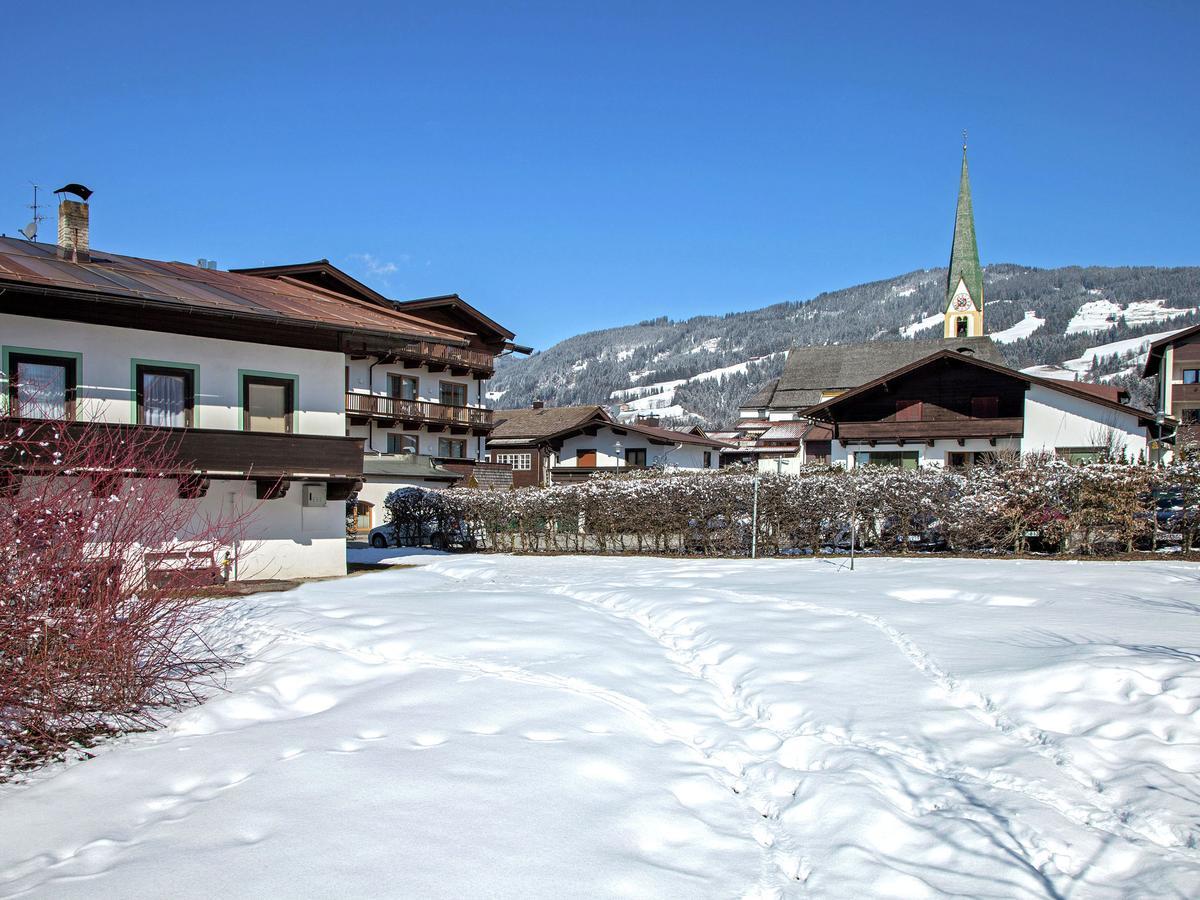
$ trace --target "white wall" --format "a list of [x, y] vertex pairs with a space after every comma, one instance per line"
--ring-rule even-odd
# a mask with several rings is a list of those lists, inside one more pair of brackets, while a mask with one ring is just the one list
[[212, 480], [207, 495], [198, 502], [197, 515], [250, 516], [246, 532], [248, 536], [235, 550], [236, 568], [231, 576], [239, 580], [285, 579], [338, 576], [346, 574], [345, 501], [330, 501], [323, 507], [302, 507], [303, 486], [301, 482], [292, 483], [284, 496], [268, 501], [257, 501], [254, 482], [235, 480]]
[[1058, 448], [1103, 446], [1106, 442], [1104, 435], [1110, 429], [1114, 430], [1127, 457], [1136, 461], [1139, 455], [1147, 450], [1146, 428], [1138, 423], [1137, 417], [1099, 404], [1039, 385], [1032, 385], [1025, 395], [1024, 416], [1024, 437], [1020, 446], [1023, 452], [1053, 451]]
[[919, 465], [941, 467], [946, 465], [949, 455], [953, 453], [985, 453], [1019, 449], [1019, 441], [1012, 439], [998, 439], [994, 446], [986, 439], [966, 439], [961, 447], [956, 440], [937, 440], [931, 448], [923, 441], [911, 441], [902, 446], [898, 444], [881, 442], [873, 447], [864, 442], [860, 443], [852, 442], [844, 448], [836, 438], [832, 441], [831, 454], [831, 463], [852, 468], [854, 464], [854, 453], [859, 452], [892, 452], [917, 451]]
[[[579, 435], [567, 439], [552, 464], [571, 468], [577, 465], [577, 453], [579, 449], [595, 449], [597, 454], [596, 467], [624, 465], [624, 451], [630, 449], [645, 449], [647, 466], [662, 465], [669, 467], [696, 469], [704, 468], [704, 451], [711, 451], [710, 468], [719, 468], [719, 453], [717, 449], [693, 444], [684, 444], [677, 450], [674, 445], [653, 444], [647, 437], [630, 432], [623, 435], [615, 435], [610, 427], [602, 427], [596, 436]], [[616, 449], [616, 443], [621, 443], [621, 453], [619, 458]]]
[[[388, 391], [388, 373], [418, 378], [418, 401], [440, 402], [440, 385], [443, 381], [466, 385], [467, 389], [467, 406], [480, 408], [481, 383], [470, 376], [453, 376], [449, 372], [431, 373], [424, 367], [405, 369], [402, 364], [377, 364], [371, 370], [371, 359], [359, 360], [348, 360], [344, 363], [349, 367], [349, 387], [351, 392], [386, 395]], [[375, 421], [365, 426], [351, 426], [348, 432], [350, 436], [364, 438], [366, 450], [387, 453], [388, 433], [409, 435], [418, 438], [418, 453], [433, 456], [439, 455], [439, 438], [465, 440], [467, 447], [466, 457], [470, 459], [482, 458], [485, 439], [469, 435], [451, 434], [447, 431], [432, 434], [423, 428], [418, 431], [381, 428]]]
[[297, 419], [295, 430], [302, 434], [345, 435], [343, 354], [185, 335], [0, 314], [0, 345], [82, 354], [77, 393], [80, 415], [112, 422], [130, 423], [135, 419], [132, 359], [197, 365], [195, 428], [240, 429], [239, 368], [298, 376]]

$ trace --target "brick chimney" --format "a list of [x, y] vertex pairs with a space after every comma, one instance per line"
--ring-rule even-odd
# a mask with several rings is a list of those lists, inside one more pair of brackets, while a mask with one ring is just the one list
[[87, 202], [61, 199], [59, 204], [58, 219], [58, 257], [79, 262], [90, 262], [89, 241], [89, 208]]
[[544, 409], [544, 400], [533, 400], [531, 406], [532, 409]]

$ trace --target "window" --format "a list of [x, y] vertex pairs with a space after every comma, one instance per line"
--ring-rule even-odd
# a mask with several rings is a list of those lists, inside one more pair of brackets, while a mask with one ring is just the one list
[[580, 467], [596, 467], [597, 463], [597, 451], [594, 449], [578, 449], [576, 452], [576, 465]]
[[[626, 449], [624, 453], [626, 466], [637, 467], [642, 467], [646, 466], [646, 449], [632, 449]], [[593, 461], [592, 465], [596, 465]]]
[[998, 397], [971, 397], [971, 416], [974, 418], [994, 418], [998, 417]]
[[73, 356], [57, 356], [11, 351], [7, 356], [8, 363], [10, 408], [14, 415], [21, 417], [55, 419], [72, 418], [74, 414], [78, 358]]
[[900, 422], [909, 422], [920, 421], [922, 417], [922, 402], [917, 400], [909, 400], [899, 399], [895, 401], [896, 405], [895, 421]]
[[467, 406], [467, 386], [464, 384], [444, 381], [440, 383], [440, 398], [439, 402], [444, 405], [462, 407]]
[[956, 326], [955, 337], [959, 338], [968, 337], [969, 335], [969, 321], [967, 317], [958, 317], [956, 320]]
[[530, 471], [532, 467], [532, 453], [528, 452], [511, 452], [507, 453], [492, 453], [492, 462], [499, 464], [507, 464], [511, 465], [514, 471]]
[[387, 379], [388, 385], [388, 396], [409, 401], [414, 401], [418, 399], [418, 389], [419, 383], [416, 377], [394, 374], [389, 374]]
[[1185, 408], [1181, 410], [1180, 415], [1181, 424], [1188, 425], [1196, 425], [1200, 424], [1200, 408]]
[[994, 464], [996, 460], [996, 452], [988, 451], [980, 452], [952, 452], [947, 455], [947, 461], [946, 465], [950, 468], [957, 468], [968, 469], [974, 466], [989, 465]]
[[868, 452], [855, 452], [855, 466], [872, 465], [887, 466], [908, 469], [914, 469], [918, 468], [919, 456], [918, 451], [868, 451]]
[[704, 451], [703, 456], [703, 468], [711, 468], [712, 462], [712, 451]]
[[194, 369], [151, 364], [137, 364], [135, 369], [137, 417], [138, 424], [162, 427], [193, 427], [195, 407]]
[[295, 396], [295, 382], [293, 378], [243, 374], [243, 430], [276, 433], [292, 433], [294, 428]]
[[388, 433], [387, 438], [387, 447], [388, 453], [394, 454], [403, 453], [412, 453], [414, 454], [419, 452], [419, 439], [417, 435], [413, 435], [392, 433]]
[[1183, 383], [1185, 384], [1195, 384], [1200, 383], [1200, 369], [1186, 369], [1182, 371]]
[[1105, 452], [1105, 448], [1097, 447], [1062, 447], [1055, 450], [1056, 455], [1067, 462], [1074, 464], [1095, 462], [1100, 460]]
[[461, 439], [439, 438], [438, 443], [438, 453], [439, 457], [462, 459], [466, 457], [466, 441]]

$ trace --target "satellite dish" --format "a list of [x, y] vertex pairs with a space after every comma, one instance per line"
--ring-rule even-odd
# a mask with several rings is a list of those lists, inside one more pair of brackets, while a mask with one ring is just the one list
[[32, 241], [36, 238], [37, 230], [37, 221], [32, 221], [25, 226], [24, 228], [20, 229], [20, 233], [25, 236], [28, 240]]

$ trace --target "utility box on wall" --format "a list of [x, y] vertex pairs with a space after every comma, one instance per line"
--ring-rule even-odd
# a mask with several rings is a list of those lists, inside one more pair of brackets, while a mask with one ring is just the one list
[[305, 507], [325, 507], [327, 503], [327, 484], [322, 482], [320, 483], [308, 483], [304, 485], [302, 505]]

